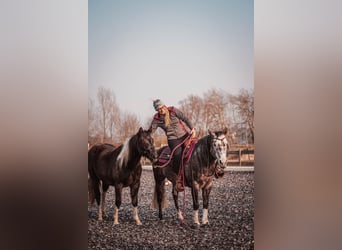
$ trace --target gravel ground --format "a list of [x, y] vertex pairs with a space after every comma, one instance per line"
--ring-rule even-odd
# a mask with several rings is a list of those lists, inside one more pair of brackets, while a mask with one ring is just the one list
[[[88, 249], [254, 249], [254, 172], [227, 172], [222, 179], [215, 179], [209, 202], [209, 226], [193, 227], [192, 214], [193, 214], [191, 193], [189, 188], [186, 189], [185, 216], [185, 223], [180, 222], [177, 218], [170, 187], [166, 185], [166, 190], [169, 206], [163, 210], [164, 220], [160, 221], [158, 217], [158, 210], [151, 208], [154, 184], [153, 173], [149, 170], [143, 170], [139, 195], [139, 217], [144, 225], [136, 226], [132, 216], [132, 207], [130, 200], [129, 188], [124, 188], [122, 196], [122, 203], [119, 213], [119, 225], [113, 225], [114, 200], [113, 187], [108, 190], [106, 201], [108, 216], [104, 216], [102, 223], [97, 221], [97, 206], [88, 207]], [[199, 217], [201, 222], [202, 212], [202, 197], [200, 193], [199, 197], [200, 203]], [[180, 208], [183, 209], [183, 194], [180, 192], [179, 199]]]

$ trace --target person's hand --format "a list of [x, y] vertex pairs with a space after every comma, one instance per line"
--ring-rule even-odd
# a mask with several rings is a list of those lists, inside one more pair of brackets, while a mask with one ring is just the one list
[[191, 138], [194, 138], [196, 135], [195, 127], [194, 129], [193, 127], [190, 133], [191, 134]]

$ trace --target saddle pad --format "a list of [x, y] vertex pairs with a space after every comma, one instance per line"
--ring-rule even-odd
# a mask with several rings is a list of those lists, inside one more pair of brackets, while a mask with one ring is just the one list
[[[164, 164], [169, 161], [171, 154], [171, 149], [167, 146], [165, 146], [158, 158], [157, 165], [161, 165]], [[190, 158], [195, 145], [196, 144], [198, 140], [196, 139], [191, 139], [191, 140], [184, 150], [184, 157], [183, 162], [187, 163], [188, 162]]]
[[164, 164], [165, 163], [170, 159], [171, 151], [169, 147], [167, 145], [162, 151], [158, 158], [158, 160], [157, 164], [160, 165]]

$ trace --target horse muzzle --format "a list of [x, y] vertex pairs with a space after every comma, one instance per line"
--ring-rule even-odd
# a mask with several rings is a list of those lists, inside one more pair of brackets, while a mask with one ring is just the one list
[[218, 166], [222, 169], [226, 168], [228, 164], [227, 165], [227, 161], [218, 160], [217, 163]]
[[153, 152], [150, 153], [145, 156], [153, 163], [156, 163], [158, 160], [158, 154], [155, 152], [151, 153]]
[[223, 168], [216, 168], [215, 171], [214, 175], [216, 179], [217, 178], [222, 178], [224, 175], [225, 174]]

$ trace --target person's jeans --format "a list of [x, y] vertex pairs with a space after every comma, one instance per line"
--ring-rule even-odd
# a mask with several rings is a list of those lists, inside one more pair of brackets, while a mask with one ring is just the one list
[[[173, 163], [173, 168], [178, 175], [180, 167], [182, 152], [185, 146], [183, 142], [182, 146], [178, 147], [175, 151], [173, 156], [173, 160], [172, 165]], [[168, 140], [168, 144], [171, 150], [171, 151], [178, 145], [184, 141], [189, 135], [190, 134], [186, 134], [180, 138], [171, 140]]]

